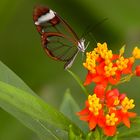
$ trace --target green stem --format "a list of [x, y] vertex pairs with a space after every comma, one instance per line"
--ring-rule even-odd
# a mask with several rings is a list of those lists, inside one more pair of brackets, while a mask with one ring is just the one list
[[103, 140], [107, 140], [108, 138], [108, 136], [106, 136], [106, 138], [105, 136]]
[[95, 140], [101, 140], [101, 135], [98, 127], [96, 127], [94, 134]]
[[86, 96], [86, 98], [89, 94], [86, 88], [84, 87], [82, 82], [80, 78], [75, 74], [71, 71], [69, 70], [67, 70], [70, 75], [72, 75], [73, 79], [74, 78], [81, 88]]
[[134, 74], [133, 73], [131, 74], [126, 76], [122, 78], [121, 79], [119, 83], [115, 85], [123, 84], [121, 83], [129, 82], [132, 77]]
[[106, 89], [106, 91], [111, 90], [112, 86], [113, 85], [108, 85]]

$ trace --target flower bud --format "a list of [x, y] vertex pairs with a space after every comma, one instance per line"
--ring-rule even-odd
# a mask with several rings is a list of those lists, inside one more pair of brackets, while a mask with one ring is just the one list
[[135, 70], [136, 76], [140, 76], [140, 65], [136, 66]]

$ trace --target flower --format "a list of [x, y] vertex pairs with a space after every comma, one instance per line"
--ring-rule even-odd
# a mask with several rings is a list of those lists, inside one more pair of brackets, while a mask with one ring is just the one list
[[116, 123], [118, 122], [118, 118], [117, 118], [115, 113], [110, 113], [112, 114], [107, 114], [105, 117], [106, 120], [105, 121], [106, 124], [103, 128], [104, 133], [108, 136], [113, 136], [116, 132]]
[[120, 110], [117, 112], [120, 120], [121, 121], [129, 128], [130, 128], [130, 123], [129, 118], [132, 118], [136, 116], [136, 113], [132, 112], [128, 112], [128, 110], [132, 109], [136, 106], [132, 103], [134, 103], [134, 100], [132, 99], [129, 100], [128, 97], [125, 97], [121, 102], [121, 110]]
[[127, 97], [126, 93], [120, 93], [118, 89], [119, 88], [116, 88], [112, 89], [112, 85], [115, 85], [129, 81], [132, 76], [137, 75], [135, 76], [140, 76], [140, 65], [136, 66], [135, 70], [133, 72], [133, 66], [136, 59], [140, 59], [140, 49], [136, 46], [132, 52], [132, 56], [127, 58], [125, 56], [124, 58], [125, 46], [124, 46], [120, 49], [119, 54], [115, 54], [110, 50], [108, 48], [106, 43], [100, 44], [102, 43], [97, 43], [97, 47], [92, 51], [86, 53], [86, 59], [83, 65], [88, 71], [84, 85], [88, 85], [93, 82], [95, 83], [95, 86], [93, 90], [93, 94], [89, 94], [88, 97], [85, 102], [85, 108], [79, 112], [77, 113], [81, 120], [82, 120], [88, 123], [89, 129], [92, 130], [96, 129], [96, 127], [100, 127], [105, 136], [114, 136], [118, 130], [117, 128], [119, 124], [123, 124], [129, 128], [130, 128], [131, 125], [130, 118], [136, 117], [136, 113], [134, 112], [129, 112], [135, 107], [134, 103], [134, 100]]
[[93, 51], [89, 52], [86, 53], [86, 60], [83, 64], [83, 65], [88, 71], [84, 85], [87, 85], [93, 82], [97, 84], [102, 84], [105, 86], [109, 85], [107, 84], [111, 84], [113, 85], [117, 84], [121, 81], [121, 77], [125, 74], [133, 74], [132, 67], [135, 61], [135, 59], [140, 59], [140, 48], [139, 50], [136, 46], [134, 49], [132, 53], [132, 56], [128, 58], [126, 58], [123, 56], [124, 52], [124, 47], [121, 48], [119, 54], [113, 54], [111, 50], [108, 50], [107, 45], [106, 43], [102, 43], [104, 44], [97, 43], [97, 46]]
[[106, 105], [110, 107], [111, 106], [115, 106], [119, 104], [120, 102], [119, 97], [119, 93], [118, 89], [112, 89], [114, 90], [110, 90], [106, 92]]
[[125, 93], [121, 94], [120, 94], [118, 89], [114, 89], [106, 91], [105, 90], [103, 85], [96, 85], [95, 89], [94, 90], [95, 93], [91, 95], [88, 96], [88, 98], [85, 103], [85, 108], [79, 112], [77, 113], [80, 117], [81, 120], [88, 122], [89, 128], [91, 130], [95, 129], [97, 126], [101, 128], [102, 128], [104, 134], [108, 136], [113, 136], [115, 135], [117, 130], [117, 126], [121, 123], [125, 123], [123, 124], [130, 128], [130, 122], [129, 118], [135, 117], [136, 115], [136, 113], [132, 112], [128, 112], [128, 110], [130, 110], [134, 108], [135, 107], [133, 99], [128, 99], [128, 98]]
[[117, 111], [117, 115], [118, 117], [120, 122], [124, 122], [122, 123], [129, 128], [130, 128], [130, 122], [129, 118], [133, 118], [136, 117], [137, 114], [134, 112], [126, 112], [126, 113], [120, 110]]
[[88, 99], [85, 104], [86, 104], [86, 108], [83, 110], [77, 113], [80, 117], [81, 120], [86, 121], [90, 124], [89, 125], [90, 130], [94, 129], [99, 122], [98, 122], [100, 117], [101, 117], [103, 112], [101, 111], [102, 105], [98, 102], [100, 101], [98, 97], [97, 98], [96, 94], [92, 95], [90, 95], [89, 94]]

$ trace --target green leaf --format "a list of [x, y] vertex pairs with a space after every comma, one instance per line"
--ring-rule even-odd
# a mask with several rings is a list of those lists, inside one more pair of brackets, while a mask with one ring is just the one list
[[66, 70], [69, 72], [79, 85], [87, 97], [89, 95], [87, 89], [84, 87], [82, 82], [78, 76], [71, 71], [70, 70]]
[[68, 133], [69, 137], [69, 140], [83, 140], [82, 137], [82, 135], [78, 135], [78, 136], [73, 132], [72, 125], [70, 125], [69, 128], [69, 135]]
[[97, 126], [94, 132], [93, 130], [93, 135], [95, 140], [100, 140], [101, 139], [101, 135], [100, 130]]
[[90, 140], [94, 138], [92, 138], [93, 133], [91, 132], [89, 132], [86, 137], [86, 140]]
[[89, 132], [86, 137], [86, 140], [104, 140], [102, 139], [106, 140], [103, 138], [101, 138], [101, 135], [97, 126], [96, 129], [92, 131]]
[[5, 65], [0, 61], [0, 81], [2, 81], [6, 83], [14, 86], [18, 88], [28, 92], [34, 95], [36, 95], [24, 82], [23, 80], [22, 80], [12, 71]]
[[112, 137], [107, 137], [107, 135], [105, 140], [119, 140], [117, 135], [116, 135]]
[[73, 140], [77, 137], [76, 136], [72, 130], [72, 126], [70, 124], [69, 129], [69, 134], [68, 132], [69, 137], [69, 140]]
[[49, 138], [49, 140], [64, 140], [68, 139], [68, 135], [69, 127], [70, 123], [73, 127], [73, 132], [78, 135], [83, 135], [82, 131], [73, 123], [62, 114], [50, 106], [48, 105], [42, 100], [38, 97], [28, 93], [20, 89], [3, 82], [0, 81], [0, 107], [11, 114], [19, 120], [28, 127], [38, 134], [42, 139], [43, 140], [47, 140], [45, 139]]
[[65, 115], [71, 120], [85, 132], [87, 132], [88, 128], [85, 122], [81, 121], [77, 115], [75, 114], [80, 111], [80, 108], [76, 102], [73, 98], [70, 93], [70, 91], [71, 90], [67, 89], [64, 95], [64, 97], [62, 103], [60, 107], [60, 111]]
[[119, 128], [119, 131], [118, 138], [140, 138], [140, 117], [136, 117], [134, 120], [133, 118], [131, 122], [131, 126], [132, 127], [128, 128], [125, 126], [124, 125]]

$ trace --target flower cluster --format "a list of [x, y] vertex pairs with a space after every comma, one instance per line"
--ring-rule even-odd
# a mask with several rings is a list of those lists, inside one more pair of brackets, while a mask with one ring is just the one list
[[125, 48], [123, 46], [120, 50], [120, 53], [118, 54], [113, 54], [111, 50], [108, 50], [106, 42], [102, 44], [98, 43], [96, 48], [92, 51], [91, 52], [87, 52], [86, 57], [87, 55], [86, 61], [87, 62], [83, 63], [84, 67], [88, 70], [88, 73], [84, 85], [87, 85], [91, 83], [91, 82], [95, 82], [97, 84], [102, 84], [106, 86], [107, 84], [111, 84], [113, 85], [118, 83], [119, 81], [120, 83], [121, 78], [124, 74], [128, 74], [132, 76], [136, 72], [136, 75], [139, 76], [140, 74], [140, 67], [139, 65], [133, 73], [132, 71], [132, 67], [136, 59], [140, 59], [140, 48], [139, 50], [136, 46], [134, 49], [132, 53], [132, 56], [128, 58], [124, 58], [124, 56], [123, 56]]
[[92, 51], [86, 53], [86, 62], [82, 64], [88, 71], [88, 72], [84, 85], [88, 85], [93, 82], [97, 85], [94, 88], [93, 93], [88, 95], [88, 98], [85, 103], [85, 108], [81, 111], [77, 113], [79, 116], [81, 120], [88, 122], [90, 130], [94, 130], [97, 126], [101, 128], [106, 136], [113, 136], [116, 134], [117, 130], [117, 126], [121, 123], [122, 123], [129, 128], [130, 128], [130, 118], [136, 117], [136, 113], [129, 111], [135, 107], [133, 99], [129, 99], [125, 93], [121, 94], [117, 88], [111, 89], [112, 85], [115, 85], [128, 81], [132, 76], [137, 75], [135, 76], [140, 76], [140, 66], [136, 66], [135, 70], [131, 69], [136, 59], [140, 59], [140, 50], [136, 46], [132, 52], [132, 56], [128, 58], [125, 58], [124, 55], [125, 47], [122, 47], [119, 54], [113, 54], [111, 50], [108, 50], [106, 42], [102, 44], [98, 43], [96, 48]]

